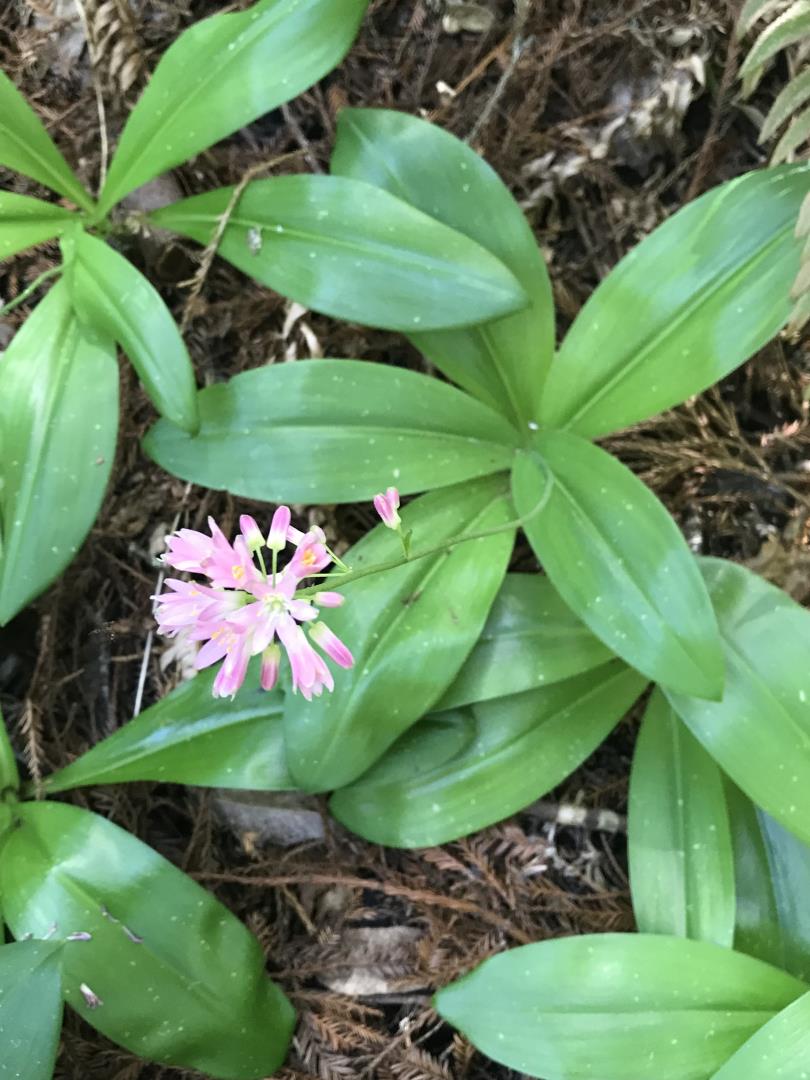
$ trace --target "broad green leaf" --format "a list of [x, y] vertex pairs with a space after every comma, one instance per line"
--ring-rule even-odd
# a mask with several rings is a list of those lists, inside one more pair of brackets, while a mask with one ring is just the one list
[[810, 169], [804, 164], [750, 172], [715, 189], [678, 211], [628, 254], [593, 293], [566, 336], [548, 378], [541, 411], [542, 425], [569, 428], [583, 436], [596, 437], [641, 421], [709, 387], [744, 362], [783, 327], [790, 316], [790, 289], [798, 271], [801, 246], [793, 233], [802, 201], [810, 188]]
[[[294, 779], [305, 791], [336, 789], [357, 779], [408, 728], [436, 703], [476, 642], [505, 574], [514, 541], [514, 530], [508, 527], [486, 538], [458, 542], [448, 549], [342, 585], [338, 576], [334, 583], [347, 598], [343, 606], [329, 612], [328, 625], [347, 645], [355, 657], [354, 669], [336, 673], [334, 692], [308, 702], [298, 695], [287, 697], [284, 720], [288, 764]], [[412, 549], [415, 556], [455, 538], [508, 525], [514, 514], [504, 476], [493, 476], [421, 496], [401, 511], [403, 530], [413, 530]], [[401, 539], [381, 524], [343, 556], [348, 565], [359, 571], [402, 557]]]
[[103, 497], [115, 449], [118, 409], [118, 371], [112, 342], [94, 336], [80, 326], [72, 312], [66, 283], [56, 284], [23, 325], [0, 360], [0, 436], [2, 440], [0, 503], [4, 545], [0, 565], [0, 625], [7, 621], [54, 580], [70, 562], [93, 523]]
[[537, 417], [543, 385], [554, 348], [554, 309], [550, 283], [543, 258], [525, 216], [495, 171], [470, 147], [441, 128], [407, 114], [381, 109], [344, 109], [339, 116], [336, 143], [331, 165], [332, 173], [373, 183], [480, 244], [509, 267], [529, 297], [529, 307], [516, 314], [482, 326], [410, 335], [415, 345], [450, 378], [509, 417], [522, 430]]
[[104, 213], [135, 188], [189, 158], [293, 98], [319, 80], [340, 62], [354, 39], [369, 0], [261, 0], [246, 11], [208, 17], [181, 34], [163, 56], [143, 94], [129, 118], [118, 145], [100, 200], [100, 210]]
[[3, 717], [2, 710], [0, 710], [0, 793], [8, 789], [17, 790], [20, 782], [18, 769], [13, 748], [10, 741], [6, 724]]
[[80, 319], [93, 329], [102, 331], [119, 344], [135, 368], [151, 400], [162, 415], [188, 432], [194, 433], [199, 423], [195, 379], [191, 361], [177, 325], [159, 294], [145, 277], [126, 259], [108, 245], [78, 229], [64, 244], [72, 302]]
[[[66, 943], [63, 958], [64, 995], [69, 1005], [104, 1035], [147, 1060], [196, 1069], [223, 1080], [259, 1080], [271, 1074], [283, 1061], [291, 1033], [293, 1012], [284, 995], [265, 977], [263, 956], [256, 940], [215, 898], [143, 843], [103, 818], [69, 805], [43, 802], [18, 805], [18, 827], [8, 837], [0, 855], [0, 884], [5, 916], [15, 936], [45, 935], [56, 922], [60, 932], [91, 934], [91, 940]], [[103, 1003], [89, 1007], [80, 989], [84, 983]]]
[[330, 803], [333, 814], [347, 827], [372, 842], [401, 847], [426, 847], [448, 842], [510, 816], [557, 785], [597, 748], [644, 688], [645, 678], [616, 661], [545, 688], [477, 704], [467, 711], [434, 714], [417, 723], [360, 779], [336, 792]]
[[367, 500], [391, 483], [404, 494], [441, 487], [510, 467], [517, 435], [502, 417], [458, 390], [431, 377], [385, 365], [349, 360], [319, 360], [271, 365], [249, 371], [199, 392], [201, 429], [194, 439], [162, 420], [149, 431], [143, 447], [164, 469], [188, 480], [248, 498], [277, 502], [347, 502]]
[[84, 209], [92, 209], [93, 201], [72, 171], [48, 134], [40, 120], [5, 73], [0, 70], [0, 164], [23, 174], [62, 195]]
[[[231, 214], [218, 247], [218, 253], [255, 280], [308, 307], [334, 317], [395, 330], [436, 329], [483, 321], [523, 307], [528, 300], [514, 275], [482, 246], [380, 189], [359, 181], [334, 176], [292, 175], [249, 183]], [[233, 188], [223, 188], [187, 199], [150, 214], [152, 223], [208, 245], [233, 197]]]
[[0, 260], [6, 259], [29, 247], [34, 246], [58, 236], [76, 218], [71, 212], [57, 205], [48, 203], [38, 199], [9, 192], [0, 191]]
[[[623, 465], [604, 451], [573, 434], [551, 431], [534, 437], [535, 452], [518, 455], [513, 473], [513, 494], [520, 517], [531, 515], [522, 526], [536, 554], [563, 600], [605, 644], [639, 671], [663, 684], [700, 697], [719, 697], [722, 688], [723, 668], [716, 623], [698, 567], [673, 519], [648, 488]], [[544, 495], [550, 480], [550, 494]]]
[[810, 1065], [810, 993], [806, 993], [779, 1013], [758, 1031], [713, 1075], [711, 1080], [808, 1080]]
[[211, 691], [216, 670], [205, 671], [185, 683], [43, 783], [48, 792], [58, 792], [89, 785], [148, 780], [211, 787], [257, 790], [288, 790], [296, 787], [287, 772], [281, 718], [284, 698], [280, 691], [268, 693], [259, 689], [259, 675], [255, 662], [235, 700], [214, 698]]
[[735, 882], [732, 843], [722, 775], [711, 758], [678, 718], [659, 690], [650, 699], [636, 746], [631, 774], [628, 825], [628, 847], [632, 898], [638, 929], [642, 932], [692, 938], [730, 947], [733, 943], [735, 919]]
[[564, 603], [548, 578], [539, 575], [507, 574], [478, 641], [453, 682], [434, 709], [438, 711], [518, 693], [554, 683], [600, 666], [612, 658], [611, 652], [595, 637]]
[[460, 1030], [482, 1052], [517, 1071], [551, 1080], [705, 1080], [762, 1025], [806, 991], [806, 986], [788, 974], [746, 956], [709, 943], [655, 935], [600, 934], [558, 939], [513, 949], [488, 959], [470, 974], [438, 993], [436, 1003], [441, 1016]]
[[810, 913], [806, 899], [810, 892], [810, 848], [758, 808], [735, 786], [729, 783], [727, 789], [733, 835], [737, 890], [735, 948], [780, 967], [806, 981], [810, 980]]
[[51, 1080], [59, 1041], [63, 1011], [60, 964], [64, 947], [61, 942], [28, 941], [0, 946], [0, 1034], [2, 1038], [0, 1049], [0, 1075], [23, 1080]]
[[716, 703], [668, 692], [672, 705], [724, 771], [758, 805], [806, 843], [810, 843], [810, 671], [807, 660], [810, 650], [810, 614], [782, 591], [742, 567], [721, 560], [701, 559], [702, 570], [717, 614], [725, 654], [726, 682], [722, 700]]

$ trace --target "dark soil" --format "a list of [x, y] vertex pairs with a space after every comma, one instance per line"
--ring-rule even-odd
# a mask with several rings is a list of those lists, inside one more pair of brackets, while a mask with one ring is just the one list
[[[736, 98], [740, 54], [730, 32], [737, 5], [715, 0], [650, 0], [634, 3], [563, 0], [527, 3], [481, 0], [494, 15], [489, 31], [450, 33], [443, 26], [444, 0], [374, 0], [357, 44], [342, 67], [288, 108], [245, 129], [175, 174], [167, 197], [238, 181], [250, 166], [289, 155], [276, 171], [325, 169], [338, 110], [344, 104], [394, 107], [429, 117], [479, 148], [519, 198], [549, 259], [562, 333], [599, 280], [635, 242], [686, 200], [766, 160], [750, 114]], [[117, 821], [205, 883], [255, 931], [267, 952], [268, 966], [300, 1010], [300, 1026], [284, 1080], [371, 1078], [382, 1080], [507, 1080], [512, 1074], [476, 1054], [430, 1011], [430, 993], [495, 950], [556, 935], [633, 928], [622, 834], [561, 827], [531, 812], [444, 848], [408, 853], [370, 846], [328, 822], [326, 840], [287, 849], [257, 848], [253, 836], [235, 834], [214, 811], [212, 792], [139, 783], [79, 793], [70, 797]], [[143, 455], [138, 442], [155, 415], [126, 365], [122, 369], [122, 426], [113, 484], [92, 535], [62, 581], [0, 633], [0, 701], [26, 769], [34, 779], [66, 763], [131, 717], [148, 637], [160, 539], [175, 520], [196, 528], [213, 512], [227, 531], [250, 505], [169, 478]], [[804, 347], [783, 337], [709, 394], [611, 440], [610, 446], [652, 486], [681, 523], [694, 550], [742, 560], [807, 602], [810, 437], [804, 393], [809, 379]], [[95, 33], [95, 64], [68, 54], [82, 39], [70, 3], [57, 5], [64, 18], [43, 24], [52, 0], [0, 0], [0, 62], [32, 101], [67, 154], [93, 186], [100, 164], [96, 86], [102, 90], [111, 141], [159, 55], [184, 26], [226, 5], [213, 2], [116, 0], [116, 23]], [[287, 355], [311, 356], [314, 338], [321, 352], [421, 367], [422, 360], [400, 337], [309, 315], [284, 334], [286, 303], [216, 259], [195, 298], [187, 282], [199, 268], [197, 248], [133, 237], [126, 253], [148, 271], [184, 326], [202, 383]], [[64, 1080], [153, 1080], [182, 1074], [135, 1061], [71, 1015], [67, 1019], [57, 1075]], [[623, 812], [633, 732], [631, 719], [550, 799]], [[322, 522], [336, 544], [348, 544], [372, 523], [367, 508], [298, 508], [301, 519]], [[57, 257], [45, 247], [0, 267], [0, 297], [10, 299]], [[359, 966], [382, 982], [385, 993], [349, 997], [325, 985]], [[161, 671], [159, 641], [148, 656], [145, 706], [163, 695], [179, 680], [174, 667]], [[388, 928], [377, 960], [357, 944], [357, 927]], [[763, 82], [760, 106], [773, 99], [784, 73], [777, 69]], [[83, 0], [92, 27], [111, 5]], [[3, 345], [23, 316], [24, 309], [0, 324]], [[533, 568], [529, 552], [518, 549], [516, 566]], [[14, 191], [37, 191], [5, 174]]]

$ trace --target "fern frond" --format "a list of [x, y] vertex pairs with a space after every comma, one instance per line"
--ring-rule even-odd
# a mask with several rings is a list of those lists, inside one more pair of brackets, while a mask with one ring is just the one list
[[[764, 144], [781, 129], [785, 128], [772, 154], [771, 163], [776, 164], [792, 159], [810, 137], [810, 67], [806, 63], [810, 37], [810, 0], [746, 0], [740, 13], [736, 29], [737, 36], [742, 37], [761, 19], [771, 17], [772, 21], [757, 37], [740, 70], [743, 97], [748, 97], [756, 87], [767, 65], [783, 50], [796, 45], [802, 46], [795, 51], [790, 64], [791, 78], [775, 99], [761, 127], [759, 142]], [[805, 240], [799, 263], [799, 270], [789, 295], [794, 302], [787, 330], [795, 334], [810, 320], [810, 191], [802, 204], [796, 228], [796, 237]]]
[[747, 56], [739, 72], [743, 85], [743, 95], [748, 96], [756, 87], [769, 61], [779, 52], [785, 48], [810, 36], [810, 0], [795, 0], [788, 9], [781, 14], [760, 34]]
[[741, 39], [748, 33], [754, 24], [766, 15], [785, 8], [790, 4], [792, 0], [746, 0], [738, 18], [736, 29], [736, 36]]

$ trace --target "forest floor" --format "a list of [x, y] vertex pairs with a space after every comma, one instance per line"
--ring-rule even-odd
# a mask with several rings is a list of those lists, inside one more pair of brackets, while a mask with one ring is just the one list
[[[345, 63], [310, 92], [207, 152], [157, 186], [163, 200], [238, 181], [249, 167], [287, 155], [280, 171], [326, 170], [338, 110], [345, 104], [391, 107], [429, 118], [474, 145], [494, 166], [520, 201], [548, 258], [562, 334], [598, 282], [637, 241], [690, 198], [768, 159], [758, 142], [754, 111], [772, 100], [787, 74], [775, 68], [750, 105], [739, 101], [737, 75], [742, 53], [730, 32], [738, 5], [717, 0], [477, 0], [373, 0], [361, 34]], [[572, 828], [552, 820], [560, 803], [624, 813], [634, 724], [632, 716], [544, 805], [443, 848], [406, 852], [371, 846], [339, 828], [316, 799], [311, 814], [292, 814], [293, 827], [310, 828], [311, 840], [287, 845], [267, 839], [267, 808], [229, 805], [218, 793], [158, 784], [119, 785], [69, 796], [131, 830], [210, 888], [258, 934], [271, 972], [295, 1002], [301, 1016], [292, 1056], [280, 1080], [514, 1080], [515, 1075], [478, 1055], [431, 1012], [430, 993], [495, 950], [556, 935], [633, 929], [622, 829]], [[176, 521], [198, 528], [212, 512], [228, 532], [250, 504], [170, 478], [143, 455], [139, 440], [155, 417], [128, 364], [122, 370], [122, 425], [112, 483], [94, 532], [62, 581], [0, 633], [0, 701], [22, 759], [35, 778], [69, 761], [131, 717], [151, 627], [161, 539]], [[810, 601], [810, 432], [805, 399], [810, 373], [804, 346], [783, 336], [713, 391], [610, 440], [609, 446], [651, 486], [680, 522], [693, 550], [744, 561], [806, 603]], [[0, 62], [34, 105], [91, 188], [100, 165], [97, 89], [102, 91], [111, 141], [161, 53], [184, 26], [227, 5], [193, 0], [83, 0], [95, 40], [93, 64], [71, 0], [0, 0]], [[367, 358], [420, 369], [423, 360], [401, 337], [290, 310], [289, 304], [216, 259], [196, 299], [185, 284], [198, 270], [199, 251], [189, 243], [135, 239], [127, 253], [148, 272], [181, 322], [202, 384], [271, 361], [320, 355]], [[171, 1080], [182, 1073], [141, 1063], [69, 1015], [56, 1075], [63, 1080]], [[301, 518], [322, 524], [339, 550], [373, 523], [369, 508], [298, 507]], [[55, 248], [41, 248], [0, 267], [0, 298], [9, 299], [56, 259]], [[175, 663], [161, 664], [166, 644], [156, 640], [147, 656], [144, 706], [166, 694], [182, 678]], [[0, 349], [18, 326], [22, 310], [0, 323]], [[528, 548], [517, 548], [516, 567], [535, 568]], [[284, 816], [276, 807], [268, 817], [276, 829]]]

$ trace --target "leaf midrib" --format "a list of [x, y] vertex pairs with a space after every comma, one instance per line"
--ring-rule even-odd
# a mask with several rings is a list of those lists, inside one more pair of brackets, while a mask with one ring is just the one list
[[[370, 651], [366, 653], [357, 661], [358, 665], [369, 666], [388, 638], [399, 627], [400, 619], [407, 615], [407, 610], [399, 613], [376, 639], [372, 639]], [[411, 594], [417, 591], [424, 592], [431, 580], [446, 563], [452, 551], [448, 550], [432, 558], [429, 566], [423, 576], [408, 584], [408, 590]], [[508, 494], [501, 493], [492, 496], [482, 508], [467, 520], [465, 532], [469, 531], [479, 522], [486, 517], [497, 503], [508, 499]], [[341, 716], [348, 719], [357, 713], [356, 699], [360, 696], [359, 682], [355, 682], [351, 692], [345, 702], [341, 702]], [[332, 750], [335, 742], [343, 738], [347, 724], [347, 720], [332, 727], [331, 737], [326, 741], [323, 753], [327, 758]], [[444, 691], [439, 691], [437, 701]], [[498, 539], [498, 534], [489, 539]]]
[[581, 522], [591, 525], [590, 532], [599, 545], [617, 565], [622, 575], [667, 632], [669, 640], [675, 644], [692, 669], [697, 669], [705, 679], [706, 673], [697, 660], [693, 658], [681, 640], [680, 636], [665, 620], [657, 605], [650, 600], [646, 593], [626, 569], [624, 555], [612, 546], [606, 534], [595, 526], [595, 519], [589, 516], [549, 464], [549, 471], [564, 498], [568, 501]]
[[[77, 324], [67, 304], [63, 311], [59, 330], [54, 330], [53, 340], [57, 342], [55, 350], [58, 354], [55, 364], [56, 377], [47, 379], [48, 391], [46, 406], [37, 419], [45, 428], [33, 454], [33, 467], [28, 467], [32, 456], [29, 452], [30, 440], [26, 447], [25, 466], [20, 466], [20, 475], [23, 482], [18, 486], [14, 506], [8, 509], [6, 498], [2, 498], [10, 520], [4, 520], [5, 552], [0, 568], [0, 604], [5, 597], [10, 567], [15, 565], [24, 536], [37, 479], [42, 472], [42, 464], [52, 443], [52, 418], [58, 402], [64, 395], [72, 364], [75, 360], [81, 335]], [[21, 527], [14, 524], [18, 519], [24, 523]], [[33, 436], [35, 427], [29, 430]]]
[[[263, 238], [263, 247], [259, 257], [255, 256], [257, 269], [261, 267], [260, 256], [264, 255], [264, 246], [282, 245], [288, 239], [350, 252], [355, 259], [367, 252], [382, 261], [388, 262], [397, 268], [407, 269], [428, 267], [437, 276], [458, 285], [458, 269], [449, 264], [447, 260], [430, 255], [391, 246], [381, 241], [364, 237], [362, 245], [340, 237], [325, 233], [308, 233], [285, 224], [283, 235], [273, 232], [275, 223], [262, 223], [259, 219], [241, 217], [237, 211], [230, 216], [223, 241], [231, 234], [235, 243], [236, 238], [232, 231], [236, 228], [268, 230], [269, 235]], [[499, 287], [490, 277], [482, 276], [471, 265], [465, 265], [465, 281], [477, 283], [490, 294]], [[190, 223], [198, 222], [208, 227], [216, 226], [222, 215], [201, 212], [183, 214], [179, 221]], [[177, 219], [168, 218], [163, 225], [173, 231], [184, 233]], [[199, 243], [204, 242], [197, 237], [185, 232]], [[222, 243], [219, 248], [225, 258], [229, 258], [224, 252]], [[465, 236], [465, 240], [472, 245], [476, 243]], [[415, 213], [422, 214], [415, 208], [411, 207]], [[245, 247], [245, 256], [250, 254]], [[500, 287], [502, 293], [507, 291]]]
[[[715, 300], [717, 293], [736, 279], [748, 273], [776, 247], [781, 243], [785, 236], [793, 233], [794, 226], [792, 222], [779, 231], [771, 240], [744, 263], [733, 263], [731, 269], [726, 268], [701, 288], [701, 297], [694, 306], [682, 306], [677, 314], [667, 318], [665, 327], [649, 338], [636, 350], [631, 358], [620, 366], [602, 385], [589, 394], [588, 400], [581, 405], [563, 425], [563, 430], [570, 430], [582, 417], [592, 413], [597, 405], [622, 382], [633, 377], [638, 367], [648, 358], [649, 354], [660, 347], [670, 337], [674, 336], [685, 322], [698, 316], [704, 307]], [[565, 346], [564, 342], [558, 358], [562, 360]]]
[[[251, 11], [222, 14], [208, 18], [221, 20], [230, 19], [235, 28], [238, 21], [239, 29], [232, 37], [243, 36], [245, 40], [230, 50], [223, 41], [216, 54], [225, 57], [225, 63], [208, 65], [206, 75], [182, 100], [180, 109], [176, 110], [172, 119], [175, 124], [179, 116], [186, 114], [196, 105], [196, 100], [222, 72], [232, 65], [241, 61], [242, 53], [255, 45], [255, 39], [270, 33], [285, 19], [291, 7], [288, 3], [275, 9], [275, 19], [271, 7], [269, 19], [250, 20]], [[123, 163], [118, 169], [125, 177], [132, 168], [132, 159], [143, 158], [151, 149], [162, 130], [162, 123], [139, 145], [136, 138], [126, 158], [116, 153], [116, 159]], [[167, 89], [161, 88], [164, 100], [171, 101], [173, 89], [171, 85]], [[246, 24], [250, 27], [252, 22], [252, 33], [246, 33], [240, 28]], [[103, 206], [107, 206], [110, 198], [102, 191]], [[130, 115], [130, 121], [142, 103], [138, 102]], [[203, 26], [207, 19], [202, 19], [196, 26]], [[127, 133], [126, 128], [122, 135], [122, 143]], [[156, 69], [153, 79], [161, 73]], [[109, 184], [110, 188], [115, 192], [115, 185]], [[182, 40], [182, 33], [175, 43]], [[293, 9], [298, 5], [293, 3]]]

